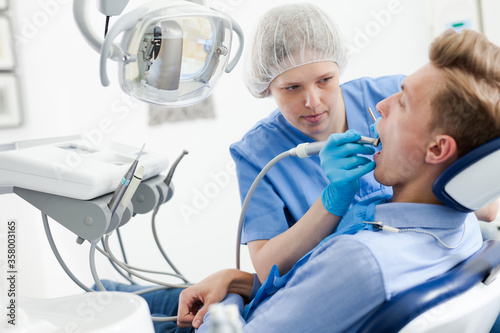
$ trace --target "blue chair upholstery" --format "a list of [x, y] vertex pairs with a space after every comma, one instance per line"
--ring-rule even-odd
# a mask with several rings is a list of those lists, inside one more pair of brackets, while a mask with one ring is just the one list
[[[427, 311], [462, 294], [475, 286], [492, 278], [500, 264], [500, 241], [494, 240], [489, 240], [484, 243], [482, 247], [478, 252], [446, 273], [411, 289], [401, 293], [379, 307], [369, 318], [360, 329], [358, 333], [385, 333], [398, 332], [415, 318]], [[491, 322], [490, 329], [493, 324], [495, 318], [487, 318]], [[500, 311], [500, 310], [493, 309], [493, 311]], [[498, 312], [496, 312], [495, 319]]]

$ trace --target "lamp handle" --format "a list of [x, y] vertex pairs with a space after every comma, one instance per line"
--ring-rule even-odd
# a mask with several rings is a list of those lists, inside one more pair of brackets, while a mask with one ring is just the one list
[[[114, 39], [121, 33], [134, 27], [142, 14], [146, 12], [149, 9], [145, 7], [140, 7], [121, 17], [113, 26], [108, 33], [100, 50], [100, 74], [101, 84], [104, 86], [109, 86], [110, 82], [107, 73], [107, 59], [110, 58], [114, 60], [123, 60], [127, 55], [122, 49], [115, 44], [113, 44]], [[115, 47], [118, 51], [112, 52]]]
[[243, 51], [244, 43], [244, 36], [243, 31], [240, 25], [231, 17], [230, 16], [233, 31], [238, 35], [239, 41], [239, 47], [234, 57], [228, 64], [226, 67], [225, 71], [226, 73], [230, 73], [234, 68], [240, 59]]

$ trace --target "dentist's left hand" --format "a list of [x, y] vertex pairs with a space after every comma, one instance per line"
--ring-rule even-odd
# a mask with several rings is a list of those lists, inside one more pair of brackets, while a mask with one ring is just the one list
[[321, 197], [323, 205], [330, 213], [339, 216], [343, 216], [348, 210], [353, 199], [359, 188], [359, 178], [371, 171], [375, 169], [375, 163], [369, 159], [357, 154], [366, 155], [374, 154], [375, 150], [373, 147], [356, 143], [355, 142], [361, 138], [361, 134], [354, 130], [349, 130], [344, 133], [331, 134], [319, 155], [322, 167], [330, 183], [324, 190]]

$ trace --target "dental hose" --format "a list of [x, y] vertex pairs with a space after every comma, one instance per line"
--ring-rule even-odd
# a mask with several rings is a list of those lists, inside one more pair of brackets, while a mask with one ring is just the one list
[[243, 203], [242, 208], [240, 215], [237, 234], [236, 245], [236, 268], [240, 270], [240, 246], [243, 223], [250, 200], [257, 186], [268, 171], [269, 169], [282, 159], [287, 157], [292, 156], [290, 150], [282, 153], [272, 159], [261, 171], [255, 179], [246, 195], [245, 199]]
[[241, 237], [244, 220], [249, 203], [254, 192], [260, 182], [271, 168], [282, 159], [291, 156], [296, 156], [302, 158], [308, 157], [319, 154], [326, 141], [321, 141], [319, 142], [305, 143], [297, 145], [297, 146], [274, 157], [261, 171], [256, 177], [249, 190], [242, 205], [242, 209], [240, 214], [237, 233], [236, 248], [236, 268], [240, 270], [240, 255]]
[[[241, 237], [244, 220], [250, 200], [257, 186], [271, 168], [279, 161], [289, 156], [296, 156], [302, 158], [310, 157], [319, 153], [327, 141], [319, 141], [317, 142], [311, 142], [299, 144], [295, 147], [276, 156], [266, 165], [256, 177], [249, 190], [242, 205], [242, 209], [240, 214], [237, 233], [236, 246], [236, 268], [240, 270], [240, 255]], [[380, 144], [380, 139], [376, 139], [362, 136], [356, 143], [363, 144], [370, 144], [376, 147]]]
[[[156, 216], [161, 204], [158, 204], [155, 208], [152, 215], [151, 223], [152, 231], [154, 238], [156, 244], [160, 252], [166, 261], [178, 276], [182, 280], [187, 283], [189, 283], [189, 280], [185, 278], [183, 274], [180, 272], [167, 255], [159, 239], [157, 230], [156, 225]], [[166, 177], [165, 178], [164, 182], [169, 188], [174, 173], [178, 165], [184, 156], [188, 154], [188, 150], [184, 150], [181, 154], [176, 160], [171, 167]]]

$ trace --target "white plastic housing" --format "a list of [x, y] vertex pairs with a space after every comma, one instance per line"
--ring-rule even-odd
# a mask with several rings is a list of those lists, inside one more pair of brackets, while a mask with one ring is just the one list
[[[105, 142], [95, 145], [81, 137], [73, 137], [59, 138], [44, 140], [32, 140], [10, 144], [0, 145], [0, 188], [9, 188], [13, 186], [31, 190], [83, 200], [89, 200], [113, 192], [137, 156], [141, 148], [112, 142]], [[144, 166], [143, 180], [157, 175], [168, 167], [168, 161], [166, 157], [149, 152], [145, 150], [139, 161], [139, 166]]]

